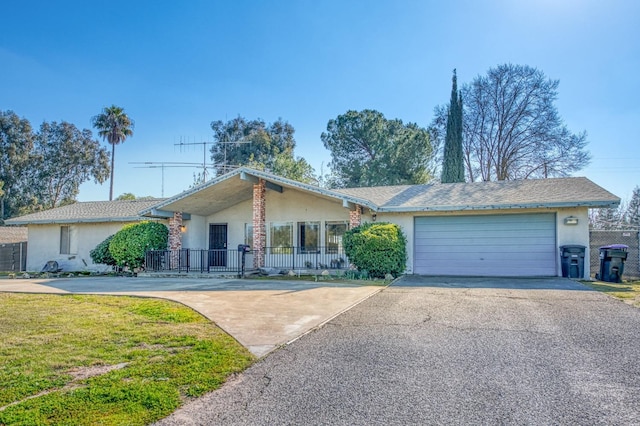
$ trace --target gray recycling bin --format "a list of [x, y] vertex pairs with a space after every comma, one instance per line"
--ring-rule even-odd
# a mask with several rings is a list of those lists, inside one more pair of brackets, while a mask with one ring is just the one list
[[561, 253], [561, 262], [562, 276], [570, 278], [584, 278], [584, 260], [586, 247], [579, 245], [565, 245], [560, 247]]
[[624, 269], [624, 263], [627, 258], [628, 252], [627, 253], [628, 246], [621, 244], [614, 244], [600, 247], [600, 267], [599, 272], [595, 276], [596, 279], [607, 282], [619, 283], [622, 282], [622, 276]]

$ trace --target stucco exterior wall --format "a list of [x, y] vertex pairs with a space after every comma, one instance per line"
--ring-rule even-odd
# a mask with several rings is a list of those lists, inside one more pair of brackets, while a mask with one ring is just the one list
[[[313, 221], [321, 222], [321, 245], [324, 245], [324, 223], [330, 221], [349, 221], [349, 210], [343, 206], [341, 202], [328, 200], [298, 191], [286, 188], [283, 193], [267, 190], [266, 199], [267, 245], [269, 245], [269, 225], [273, 222], [294, 222], [294, 245], [296, 245], [297, 237], [296, 222]], [[192, 215], [190, 220], [184, 222], [188, 229], [183, 236], [183, 247], [194, 249], [208, 249], [209, 224], [228, 224], [228, 248], [232, 249], [245, 242], [245, 224], [252, 224], [252, 200], [247, 200], [222, 211], [206, 217]]]
[[[585, 259], [589, 259], [589, 244], [588, 211], [586, 207], [555, 209], [547, 208], [512, 210], [493, 210], [440, 212], [376, 213], [376, 222], [391, 222], [400, 226], [407, 237], [407, 273], [413, 273], [414, 247], [414, 217], [421, 216], [500, 215], [530, 213], [556, 213], [557, 276], [561, 276], [561, 268], [559, 247], [563, 245], [581, 245], [586, 247]], [[283, 193], [266, 191], [267, 246], [270, 246], [269, 225], [273, 222], [292, 222], [294, 226], [293, 244], [297, 245], [298, 238], [296, 222], [312, 221], [321, 223], [321, 238], [320, 245], [325, 245], [324, 224], [329, 221], [349, 221], [349, 209], [343, 207], [341, 202], [328, 200], [317, 196], [286, 188]], [[188, 229], [184, 237], [183, 248], [208, 248], [209, 224], [228, 224], [228, 248], [233, 248], [245, 241], [245, 224], [252, 224], [252, 201], [248, 200], [207, 217], [192, 216], [186, 223]], [[362, 223], [373, 221], [372, 213], [365, 208], [362, 218]], [[569, 215], [578, 219], [578, 225], [567, 225], [563, 222]], [[585, 261], [585, 277], [590, 275], [589, 261]]]
[[28, 225], [29, 248], [27, 256], [27, 270], [40, 272], [48, 260], [57, 261], [59, 266], [64, 271], [93, 271], [100, 272], [110, 270], [108, 266], [93, 263], [88, 253], [106, 238], [120, 230], [126, 223], [83, 223], [79, 224], [69, 224], [71, 235], [70, 254], [60, 254], [60, 230], [62, 225], [58, 224], [44, 225]]
[[191, 214], [190, 220], [183, 220], [183, 224], [186, 228], [186, 230], [183, 234], [182, 247], [192, 249], [208, 249], [207, 231], [207, 217], [195, 215]]

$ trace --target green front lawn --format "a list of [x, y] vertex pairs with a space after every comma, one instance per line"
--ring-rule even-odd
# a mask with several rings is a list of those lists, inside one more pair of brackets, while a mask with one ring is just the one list
[[73, 295], [39, 295], [0, 293], [0, 424], [45, 425], [63, 424], [144, 425], [167, 416], [185, 401], [220, 387], [229, 375], [244, 370], [255, 358], [231, 337], [198, 313], [178, 303], [163, 300], [117, 296]]
[[640, 281], [634, 281], [619, 283], [613, 283], [598, 281], [592, 282], [586, 281], [583, 283], [594, 289], [603, 292], [640, 308]]

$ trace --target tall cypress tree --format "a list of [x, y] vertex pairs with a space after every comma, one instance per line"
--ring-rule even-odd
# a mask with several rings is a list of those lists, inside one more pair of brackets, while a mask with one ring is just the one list
[[626, 215], [628, 224], [631, 229], [635, 229], [640, 230], [640, 186], [636, 186], [633, 191], [632, 197], [627, 207]]
[[455, 68], [453, 72], [451, 99], [448, 112], [444, 151], [443, 163], [441, 179], [442, 183], [465, 182], [462, 143], [462, 97], [457, 88], [457, 79]]

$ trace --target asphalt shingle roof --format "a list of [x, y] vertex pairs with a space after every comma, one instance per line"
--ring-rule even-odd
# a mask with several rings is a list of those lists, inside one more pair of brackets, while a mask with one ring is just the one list
[[581, 206], [601, 207], [619, 203], [619, 198], [584, 177], [574, 177], [570, 178], [557, 178], [485, 182], [409, 185], [341, 189], [336, 191], [344, 194], [368, 200], [380, 207], [381, 210], [402, 211], [493, 209], [500, 208]]
[[6, 220], [6, 224], [13, 224], [17, 225], [30, 224], [69, 223], [96, 222], [122, 222], [138, 220], [142, 218], [139, 214], [139, 212], [155, 205], [162, 201], [162, 199], [151, 199], [149, 200], [124, 200], [108, 201], [80, 202], [18, 217], [12, 219]]
[[[360, 203], [378, 211], [399, 212], [507, 209], [547, 207], [551, 208], [584, 206], [589, 207], [612, 207], [618, 205], [621, 199], [584, 177], [557, 178], [484, 182], [412, 185], [370, 187], [329, 190], [294, 182], [268, 173], [242, 169], [236, 172], [253, 173], [262, 178], [287, 185], [356, 203]], [[161, 208], [170, 201], [189, 197], [203, 190], [204, 189], [179, 194], [171, 199], [82, 202], [6, 220], [7, 224], [14, 225], [60, 223], [109, 222], [120, 222], [141, 220], [140, 213], [148, 213], [154, 208]], [[208, 185], [216, 185], [224, 183], [227, 179], [221, 179]], [[202, 202], [208, 202], [205, 198]]]
[[27, 227], [2, 226], [0, 229], [0, 244], [9, 244], [14, 243], [23, 242], [27, 241], [28, 237], [28, 232]]

